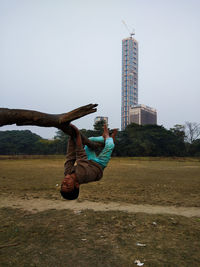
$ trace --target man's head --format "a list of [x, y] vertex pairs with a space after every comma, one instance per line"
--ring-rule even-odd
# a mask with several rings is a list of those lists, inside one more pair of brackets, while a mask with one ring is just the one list
[[78, 198], [79, 192], [79, 184], [76, 180], [76, 174], [74, 173], [70, 174], [67, 174], [61, 184], [61, 188], [60, 192], [63, 198], [70, 200], [72, 200]]

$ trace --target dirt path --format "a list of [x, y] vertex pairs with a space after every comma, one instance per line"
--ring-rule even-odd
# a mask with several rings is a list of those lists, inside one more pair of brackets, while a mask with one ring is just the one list
[[126, 203], [122, 203], [112, 202], [106, 203], [85, 201], [81, 202], [77, 201], [53, 200], [45, 199], [41, 199], [34, 198], [25, 200], [20, 198], [0, 197], [0, 208], [7, 207], [18, 208], [29, 211], [34, 213], [51, 209], [55, 209], [59, 210], [64, 209], [70, 209], [75, 211], [75, 212], [88, 209], [91, 209], [95, 211], [123, 211], [131, 213], [135, 213], [142, 212], [149, 214], [170, 214], [179, 215], [187, 217], [200, 217], [200, 208], [194, 207], [184, 207], [166, 206], [144, 205], [138, 205]]

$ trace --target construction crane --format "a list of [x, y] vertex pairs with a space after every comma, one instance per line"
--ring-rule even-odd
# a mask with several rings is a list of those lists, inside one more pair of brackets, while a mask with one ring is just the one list
[[128, 31], [132, 39], [133, 34], [134, 35], [135, 35], [135, 31], [133, 28], [131, 31], [123, 19], [122, 22]]

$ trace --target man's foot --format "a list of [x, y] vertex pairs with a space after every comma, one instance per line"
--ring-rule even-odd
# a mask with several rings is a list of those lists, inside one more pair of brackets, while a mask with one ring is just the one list
[[114, 129], [113, 128], [111, 137], [113, 138], [113, 142], [115, 143], [115, 138], [118, 131], [117, 127], [116, 129]]
[[104, 138], [105, 139], [109, 138], [109, 132], [106, 124], [104, 124], [104, 130], [102, 135]]

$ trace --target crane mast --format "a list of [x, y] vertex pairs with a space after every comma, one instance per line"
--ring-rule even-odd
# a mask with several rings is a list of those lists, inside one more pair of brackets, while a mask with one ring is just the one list
[[130, 29], [127, 25], [123, 19], [122, 22], [128, 31], [130, 35], [131, 39], [133, 36], [134, 34], [135, 36], [135, 30], [134, 29], [130, 30]]

